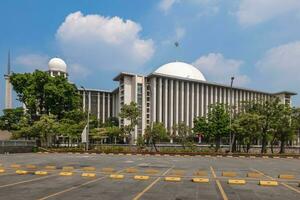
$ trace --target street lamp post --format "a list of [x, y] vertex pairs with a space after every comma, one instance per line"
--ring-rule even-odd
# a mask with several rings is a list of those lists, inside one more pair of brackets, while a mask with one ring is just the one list
[[[90, 119], [89, 121], [90, 113], [89, 104], [87, 110], [88, 110], [87, 113], [87, 124], [86, 133], [87, 131], [86, 136], [86, 151], [90, 150], [89, 149], [89, 123]], [[86, 90], [82, 85], [81, 87], [84, 91], [87, 96], [88, 94]], [[89, 100], [89, 97], [88, 98]]]
[[232, 133], [231, 129], [232, 125], [232, 89], [233, 85], [234, 77], [231, 77], [230, 93], [230, 132], [229, 136], [230, 136], [229, 140], [230, 138], [229, 143], [230, 143], [229, 146], [230, 146], [229, 148], [229, 152], [232, 153], [232, 141], [233, 143], [232, 138]]

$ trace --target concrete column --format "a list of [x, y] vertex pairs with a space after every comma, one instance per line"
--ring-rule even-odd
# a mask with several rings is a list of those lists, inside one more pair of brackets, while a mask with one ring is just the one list
[[191, 98], [191, 106], [190, 104], [191, 108], [190, 119], [190, 124], [193, 129], [194, 125], [193, 121], [195, 116], [194, 105], [195, 104], [194, 99], [195, 98], [194, 91], [194, 83], [191, 83], [191, 96], [190, 94]]
[[184, 103], [185, 105], [184, 98], [184, 83], [182, 80], [181, 85], [181, 92], [180, 90], [181, 94], [181, 103], [180, 107], [181, 111], [180, 122], [183, 122], [184, 120]]
[[170, 99], [169, 103], [170, 101], [169, 114], [169, 130], [170, 132], [173, 126], [173, 115], [174, 109], [173, 104], [173, 100], [174, 96], [173, 98], [174, 93], [173, 80], [170, 80]]
[[190, 94], [189, 90], [190, 86], [189, 88], [190, 83], [188, 82], [187, 81], [186, 93], [185, 98], [186, 96], [185, 106], [186, 104], [185, 117], [186, 125], [189, 126], [189, 116], [190, 100]]
[[103, 91], [103, 95], [102, 98], [103, 102], [102, 109], [103, 107], [102, 112], [103, 112], [102, 115], [102, 123], [106, 122], [105, 121], [105, 102], [106, 104], [105, 99], [105, 94]]
[[200, 109], [199, 104], [200, 106], [199, 99], [199, 83], [197, 83], [196, 86], [196, 117], [200, 116], [199, 115], [199, 111]]
[[164, 105], [164, 125], [167, 130], [168, 126], [168, 79], [164, 79], [164, 103], [163, 101]]
[[85, 113], [86, 105], [86, 94], [84, 90], [83, 92], [83, 96], [82, 94], [83, 100], [83, 110]]
[[97, 95], [97, 118], [99, 121], [100, 117], [100, 92], [98, 92]]
[[179, 120], [179, 83], [177, 79], [175, 82], [175, 123], [178, 124]]
[[5, 108], [7, 109], [11, 109], [12, 107], [12, 86], [11, 84], [9, 75], [5, 75]]
[[91, 111], [91, 92], [88, 92], [88, 109], [90, 113]]
[[201, 84], [201, 106], [200, 104], [201, 112], [201, 116], [203, 117], [205, 112], [204, 111], [204, 106], [205, 108], [204, 101], [204, 84]]
[[109, 119], [110, 115], [110, 94], [108, 92], [108, 112], [107, 116]]
[[153, 77], [151, 80], [151, 100], [152, 100], [151, 104], [151, 108], [152, 114], [151, 112], [152, 122], [154, 122], [156, 121], [156, 95], [157, 95], [156, 90], [156, 77]]
[[162, 99], [162, 78], [159, 78], [159, 98], [158, 105], [159, 111], [158, 109], [159, 114], [158, 112], [158, 118], [159, 116], [158, 122], [162, 122], [162, 102], [163, 104]]

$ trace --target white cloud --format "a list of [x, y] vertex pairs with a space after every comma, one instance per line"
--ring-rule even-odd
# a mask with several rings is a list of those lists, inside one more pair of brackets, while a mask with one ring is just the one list
[[80, 12], [76, 12], [68, 15], [64, 21], [57, 30], [56, 37], [59, 46], [67, 58], [69, 60], [79, 66], [85, 66], [91, 69], [118, 70], [126, 71], [129, 70], [136, 70], [142, 66], [145, 63], [150, 60], [154, 53], [154, 45], [152, 40], [150, 39], [145, 40], [140, 38], [141, 26], [135, 22], [130, 20], [124, 20], [118, 17], [106, 17], [99, 15], [84, 15]]
[[14, 60], [14, 65], [16, 65], [22, 68], [25, 68], [25, 71], [29, 70], [32, 71], [36, 69], [45, 70], [47, 69], [49, 58], [49, 56], [45, 55], [37, 54], [29, 53], [31, 54], [26, 54], [17, 56]]
[[299, 84], [300, 86], [300, 78], [299, 74], [300, 70], [300, 41], [285, 44], [271, 49], [267, 51], [263, 58], [258, 61], [256, 65], [257, 69], [258, 69], [261, 82], [267, 84], [268, 86], [277, 90], [294, 90], [300, 93]]
[[268, 21], [285, 14], [289, 14], [294, 13], [295, 15], [300, 12], [300, 1], [298, 0], [241, 0], [236, 15], [240, 24], [246, 26], [254, 25]]
[[191, 5], [196, 6], [200, 9], [200, 13], [197, 14], [198, 18], [199, 16], [208, 15], [215, 15], [219, 10], [218, 3], [219, 5], [220, 0], [160, 0], [158, 7], [160, 10], [166, 14], [170, 11], [175, 4], [187, 5]]
[[160, 10], [166, 13], [169, 11], [176, 2], [180, 2], [177, 0], [162, 0], [160, 1], [158, 6]]
[[193, 64], [195, 66], [202, 72], [208, 81], [212, 81], [227, 84], [231, 83], [230, 82], [230, 77], [234, 76], [235, 78], [235, 85], [239, 86], [243, 86], [247, 84], [249, 80], [248, 76], [241, 74], [240, 69], [243, 63], [243, 61], [231, 59], [226, 59], [222, 54], [218, 53], [211, 53], [205, 56], [202, 56], [196, 60]]

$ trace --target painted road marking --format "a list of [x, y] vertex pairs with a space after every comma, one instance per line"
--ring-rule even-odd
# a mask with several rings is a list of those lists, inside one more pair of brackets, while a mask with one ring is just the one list
[[[161, 178], [162, 177], [159, 177], [156, 179], [141, 192], [133, 198], [133, 200], [137, 200], [141, 198], [142, 196], [143, 195], [155, 185]], [[173, 167], [170, 168], [163, 173], [162, 176], [166, 175]]]
[[[47, 196], [43, 197], [37, 200], [43, 200], [48, 199], [52, 197], [57, 196], [64, 193], [74, 190], [89, 184], [99, 181], [107, 177], [108, 176], [103, 176], [101, 177], [100, 177], [96, 179], [89, 181], [86, 182], [82, 184], [75, 186], [72, 187], [58, 192], [56, 193], [51, 194]], [[119, 173], [123, 171], [124, 169], [120, 170], [116, 173]]]
[[[299, 190], [288, 185], [284, 183], [280, 183], [280, 184], [293, 191], [298, 193], [299, 194], [300, 194], [300, 190]], [[253, 168], [251, 169], [259, 173], [268, 178], [272, 180], [274, 180], [274, 178], [270, 176], [265, 175], [260, 171], [256, 169], [254, 169]]]
[[224, 200], [228, 200], [228, 198], [219, 180], [216, 179], [217, 177], [214, 170], [212, 166], [210, 166], [210, 169], [213, 176], [216, 180], [215, 181], [217, 185], [223, 199]]
[[57, 175], [51, 175], [49, 176], [41, 177], [33, 179], [22, 181], [9, 184], [4, 185], [0, 185], [0, 188], [3, 188], [17, 185], [25, 183], [32, 182], [40, 180], [49, 178]]

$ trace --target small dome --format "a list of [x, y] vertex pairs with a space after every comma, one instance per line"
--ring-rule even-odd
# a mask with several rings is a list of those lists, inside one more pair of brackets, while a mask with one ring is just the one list
[[62, 59], [58, 58], [53, 58], [49, 61], [48, 66], [50, 71], [58, 71], [62, 72], [67, 73], [67, 66], [66, 64]]
[[189, 64], [182, 62], [173, 62], [163, 65], [153, 72], [153, 73], [166, 75], [173, 76], [190, 79], [198, 80], [202, 81], [206, 81], [206, 80], [203, 74], [195, 67]]

